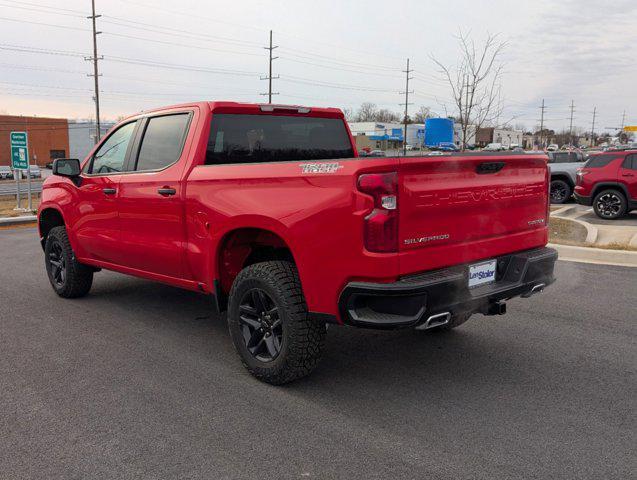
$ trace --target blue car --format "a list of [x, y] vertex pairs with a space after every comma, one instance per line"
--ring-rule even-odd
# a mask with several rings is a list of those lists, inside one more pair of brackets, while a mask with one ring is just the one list
[[437, 150], [444, 151], [459, 151], [459, 149], [454, 143], [450, 142], [441, 142], [438, 146]]

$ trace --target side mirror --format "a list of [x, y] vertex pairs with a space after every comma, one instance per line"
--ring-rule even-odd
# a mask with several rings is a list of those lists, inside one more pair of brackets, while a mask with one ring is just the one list
[[80, 163], [78, 159], [69, 159], [62, 158], [58, 159], [55, 159], [53, 163], [52, 172], [55, 175], [62, 176], [70, 178], [74, 178], [79, 177], [81, 171], [80, 167]]

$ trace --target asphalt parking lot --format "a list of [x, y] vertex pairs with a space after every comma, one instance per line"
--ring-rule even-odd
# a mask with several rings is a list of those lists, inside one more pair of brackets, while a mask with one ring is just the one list
[[637, 269], [558, 262], [556, 284], [535, 298], [511, 301], [506, 317], [477, 317], [456, 331], [445, 335], [427, 335], [409, 330], [391, 332], [330, 328], [323, 362], [311, 377], [281, 388], [261, 384], [244, 371], [233, 350], [223, 319], [212, 317], [207, 297], [105, 271], [97, 275], [91, 295], [81, 300], [60, 300], [48, 285], [35, 229], [0, 230], [0, 477], [4, 479], [52, 478], [260, 478], [443, 478], [447, 479], [560, 478], [631, 478], [637, 468], [635, 441], [637, 434]]

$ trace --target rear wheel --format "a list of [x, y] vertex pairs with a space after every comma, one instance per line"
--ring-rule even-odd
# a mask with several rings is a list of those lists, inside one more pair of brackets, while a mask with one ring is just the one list
[[48, 277], [52, 287], [59, 296], [66, 298], [75, 298], [85, 296], [91, 289], [93, 278], [93, 269], [78, 262], [71, 247], [65, 227], [61, 226], [52, 229], [48, 234], [45, 245], [45, 264]]
[[551, 203], [556, 204], [562, 204], [567, 202], [570, 198], [572, 194], [572, 189], [570, 185], [565, 181], [560, 179], [555, 179], [551, 181], [550, 188], [550, 195]]
[[595, 197], [593, 203], [593, 207], [596, 214], [601, 218], [610, 220], [619, 218], [626, 214], [627, 210], [627, 200], [623, 193], [617, 190], [611, 189], [601, 191]]
[[260, 380], [273, 384], [283, 384], [308, 375], [317, 365], [321, 356], [326, 332], [324, 324], [310, 319], [296, 268], [293, 263], [282, 261], [268, 261], [249, 266], [240, 272], [234, 282], [230, 294], [228, 310], [228, 326], [236, 349], [244, 365], [250, 373]]

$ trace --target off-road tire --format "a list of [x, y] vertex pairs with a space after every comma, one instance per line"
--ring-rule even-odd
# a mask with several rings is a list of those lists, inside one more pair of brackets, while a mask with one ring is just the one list
[[[268, 261], [251, 265], [242, 270], [236, 278], [230, 291], [227, 317], [229, 330], [237, 352], [244, 366], [253, 376], [267, 383], [278, 385], [285, 384], [307, 375], [318, 365], [325, 342], [326, 330], [325, 323], [310, 319], [308, 313], [297, 270], [293, 263], [285, 261]], [[278, 355], [270, 361], [259, 360], [249, 351], [243, 334], [239, 316], [239, 306], [246, 293], [255, 289], [263, 290], [277, 306], [282, 326], [282, 338]]]
[[[617, 219], [623, 216], [627, 213], [628, 206], [626, 196], [620, 191], [616, 189], [607, 189], [600, 192], [594, 197], [593, 206], [594, 211], [598, 217], [607, 220], [612, 220]], [[609, 196], [609, 200], [616, 199], [618, 209], [609, 214], [610, 209], [605, 209], [599, 203], [607, 196]]]
[[[571, 198], [573, 191], [569, 183], [563, 180], [559, 179], [551, 180], [550, 187], [550, 200], [552, 204], [563, 204], [567, 202]], [[558, 190], [559, 192], [559, 197], [558, 194]]]
[[[80, 263], [76, 260], [75, 255], [70, 244], [66, 230], [64, 226], [53, 227], [48, 234], [45, 245], [45, 265], [48, 277], [52, 287], [59, 296], [65, 298], [76, 298], [85, 296], [91, 289], [93, 278], [93, 268]], [[59, 251], [63, 259], [65, 268], [64, 282], [56, 282], [53, 277], [53, 267], [50, 261], [51, 252], [56, 248], [55, 245], [59, 245]]]

